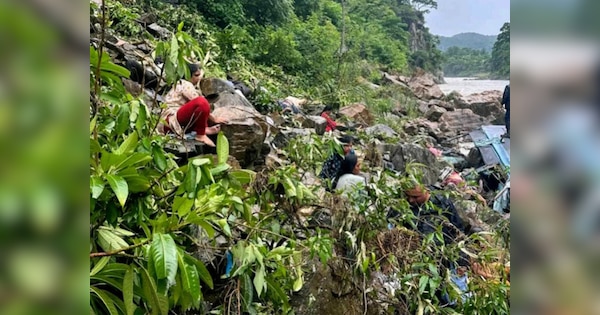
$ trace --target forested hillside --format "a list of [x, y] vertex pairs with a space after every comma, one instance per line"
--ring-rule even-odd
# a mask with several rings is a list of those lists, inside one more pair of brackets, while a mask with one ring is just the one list
[[360, 76], [377, 81], [380, 77], [379, 70], [408, 75], [417, 66], [435, 74], [441, 70], [441, 54], [436, 48], [436, 40], [424, 25], [423, 10], [434, 9], [436, 5], [435, 1], [424, 0], [416, 1], [403, 0], [397, 1], [382, 0], [372, 1], [346, 0], [342, 1], [328, 0], [273, 0], [260, 2], [245, 0], [207, 1], [183, 0], [179, 6], [157, 0], [148, 0], [141, 3], [129, 4], [110, 0], [110, 16], [116, 22], [110, 27], [122, 35], [134, 38], [143, 34], [139, 20], [153, 21], [171, 30], [176, 30], [179, 23], [183, 23], [182, 30], [197, 39], [203, 52], [210, 52], [207, 62], [209, 73], [222, 76], [227, 72], [234, 72], [242, 79], [249, 80], [251, 76], [264, 76], [263, 84], [285, 81], [286, 94], [295, 91], [329, 98], [338, 103], [352, 101], [345, 96]]
[[475, 50], [483, 50], [489, 53], [492, 49], [497, 37], [496, 35], [484, 35], [471, 32], [466, 33], [462, 33], [449, 37], [442, 36], [438, 36], [440, 43], [438, 47], [441, 51], [445, 52], [451, 47], [467, 48]]
[[450, 77], [473, 77], [499, 79], [508, 79], [510, 71], [510, 24], [506, 23], [501, 27], [499, 36], [486, 36], [474, 33], [465, 33], [456, 35], [452, 37], [440, 37], [440, 42], [439, 46], [443, 53], [443, 60], [442, 64], [444, 75]]

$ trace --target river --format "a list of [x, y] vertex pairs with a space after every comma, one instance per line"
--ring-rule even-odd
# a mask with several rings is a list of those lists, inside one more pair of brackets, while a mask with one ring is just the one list
[[478, 80], [473, 78], [457, 77], [445, 77], [446, 84], [440, 84], [439, 86], [442, 91], [447, 94], [454, 90], [458, 92], [462, 95], [467, 95], [475, 93], [479, 93], [485, 91], [492, 90], [496, 90], [503, 91], [505, 87], [509, 82], [508, 80]]

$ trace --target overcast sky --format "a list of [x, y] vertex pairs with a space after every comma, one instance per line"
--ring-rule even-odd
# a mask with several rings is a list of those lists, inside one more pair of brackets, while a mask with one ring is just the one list
[[438, 8], [426, 15], [426, 24], [432, 34], [446, 36], [452, 36], [459, 33], [470, 32], [474, 32], [486, 35], [497, 35], [504, 23], [510, 21], [510, 0], [437, 0]]

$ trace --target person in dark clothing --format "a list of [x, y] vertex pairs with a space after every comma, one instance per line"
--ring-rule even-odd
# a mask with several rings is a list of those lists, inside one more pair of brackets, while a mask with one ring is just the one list
[[510, 138], [510, 84], [505, 87], [503, 94], [502, 101], [502, 105], [504, 105], [506, 110], [505, 117], [506, 135], [503, 137], [508, 138]]
[[321, 171], [319, 177], [324, 180], [328, 179], [332, 181], [332, 188], [336, 188], [336, 180], [340, 174], [341, 166], [345, 156], [352, 152], [353, 152], [352, 145], [352, 137], [348, 136], [343, 136], [338, 139], [341, 143], [343, 147], [343, 156], [337, 153], [337, 152], [328, 157], [328, 158], [324, 163]]
[[[410, 205], [413, 213], [417, 219], [416, 224], [416, 229], [421, 233], [425, 235], [435, 232], [438, 225], [443, 224], [442, 231], [445, 244], [453, 243], [458, 236], [462, 233], [470, 231], [470, 227], [466, 224], [459, 215], [453, 203], [450, 199], [445, 197], [440, 194], [431, 195], [430, 190], [420, 186], [413, 187], [415, 188], [405, 190], [404, 193]], [[388, 218], [397, 217], [399, 214], [395, 209], [388, 214]], [[441, 210], [441, 216], [438, 209]]]
[[246, 85], [241, 81], [237, 80], [232, 74], [227, 74], [226, 76], [228, 81], [232, 84], [235, 90], [239, 90], [247, 99], [252, 94], [252, 90]]

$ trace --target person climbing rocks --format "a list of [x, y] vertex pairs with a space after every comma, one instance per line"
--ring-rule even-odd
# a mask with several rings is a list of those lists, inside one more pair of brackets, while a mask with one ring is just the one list
[[344, 159], [344, 157], [350, 153], [353, 153], [353, 141], [352, 137], [346, 135], [339, 138], [338, 140], [341, 144], [343, 149], [343, 155], [341, 155], [336, 152], [329, 156], [324, 163], [321, 171], [319, 175], [320, 179], [329, 180], [333, 182], [331, 187], [336, 188], [336, 181], [337, 177], [340, 172], [342, 163]]
[[502, 138], [510, 138], [510, 84], [507, 84], [505, 88], [503, 93], [502, 102], [501, 104], [504, 105], [504, 106], [506, 110], [505, 114], [505, 118], [506, 134], [502, 136], [504, 137]]
[[335, 190], [341, 193], [346, 196], [353, 191], [357, 187], [366, 187], [366, 179], [360, 175], [360, 164], [357, 157], [354, 153], [348, 153], [344, 158], [341, 164], [339, 173], [338, 174], [335, 187]]
[[[210, 105], [206, 99], [200, 94], [196, 88], [197, 84], [200, 82], [202, 73], [200, 67], [196, 64], [188, 64], [191, 77], [188, 79], [180, 79], [170, 91], [166, 94], [165, 101], [167, 108], [161, 113], [161, 122], [158, 127], [158, 131], [162, 134], [173, 133], [183, 137], [187, 131], [196, 131], [195, 139], [212, 147], [216, 147], [214, 143], [207, 135], [217, 134], [220, 130], [220, 123], [229, 123], [226, 119], [215, 117], [210, 114]], [[209, 120], [216, 124], [210, 127], [207, 125]]]
[[335, 130], [337, 128], [337, 124], [330, 116], [330, 114], [333, 108], [331, 105], [327, 105], [323, 110], [320, 115], [322, 117], [326, 119], [327, 123], [325, 131], [328, 132]]

